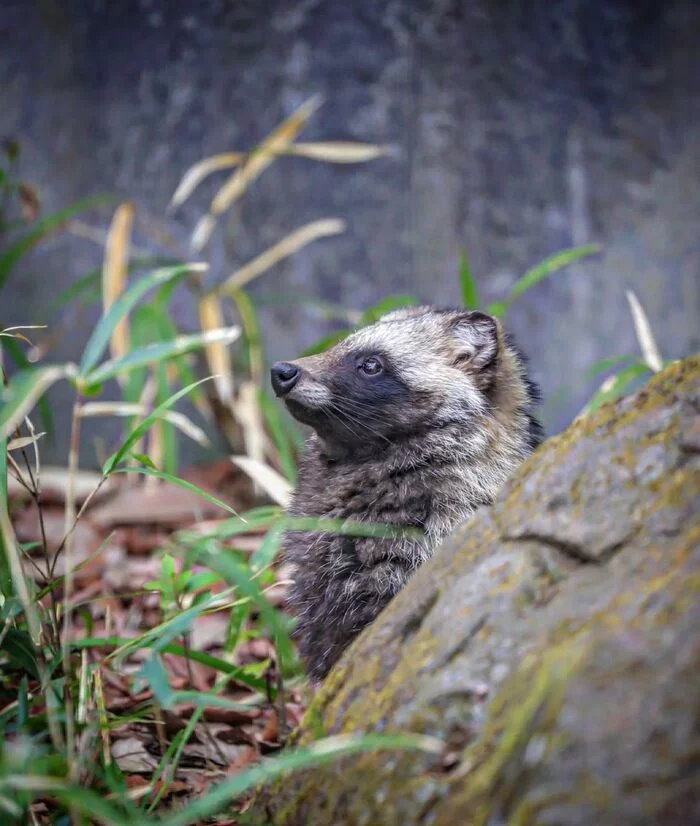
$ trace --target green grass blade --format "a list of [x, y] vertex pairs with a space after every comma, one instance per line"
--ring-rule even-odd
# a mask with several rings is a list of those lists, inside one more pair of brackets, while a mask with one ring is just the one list
[[386, 538], [408, 538], [418, 540], [425, 538], [425, 534], [421, 529], [413, 527], [405, 527], [383, 523], [368, 523], [352, 520], [310, 517], [284, 516], [284, 527], [286, 531], [315, 533], [324, 532], [347, 536]]
[[415, 297], [408, 295], [392, 295], [382, 300], [361, 314], [360, 326], [369, 325], [374, 323], [384, 315], [394, 310], [406, 307], [418, 305], [418, 301]]
[[37, 653], [30, 637], [26, 632], [12, 628], [8, 628], [6, 632], [4, 638], [0, 644], [0, 650], [3, 650], [11, 660], [25, 672], [35, 679], [39, 679], [40, 677], [37, 661]]
[[459, 263], [459, 278], [461, 289], [463, 306], [468, 310], [478, 310], [480, 306], [478, 287], [470, 266], [466, 251], [462, 250], [460, 254]]
[[512, 304], [514, 300], [539, 282], [574, 262], [602, 251], [599, 244], [589, 244], [555, 253], [526, 272], [515, 284], [511, 289], [507, 301], [508, 305]]
[[285, 520], [283, 517], [270, 527], [263, 541], [260, 546], [252, 555], [249, 561], [251, 570], [256, 572], [270, 565], [277, 555], [286, 527]]
[[187, 826], [214, 815], [235, 799], [259, 785], [277, 778], [284, 772], [312, 768], [331, 763], [344, 756], [379, 750], [415, 750], [438, 754], [443, 744], [434, 738], [412, 734], [368, 734], [360, 736], [340, 735], [320, 740], [308, 747], [284, 753], [246, 770], [217, 786], [204, 796], [195, 800], [175, 814], [170, 814], [159, 821], [163, 826]]
[[504, 301], [499, 301], [491, 304], [487, 306], [486, 310], [490, 315], [501, 318], [500, 317], [504, 316], [508, 308], [508, 303]]
[[75, 366], [71, 364], [64, 364], [24, 370], [20, 371], [10, 380], [9, 385], [0, 392], [0, 439], [8, 439], [26, 416], [51, 385], [62, 379], [75, 377], [77, 372]]
[[352, 331], [350, 328], [337, 331], [323, 337], [312, 344], [301, 353], [303, 357], [314, 355], [329, 349], [349, 335]]
[[600, 389], [593, 397], [586, 407], [586, 413], [592, 413], [604, 404], [617, 398], [622, 395], [626, 387], [635, 379], [645, 375], [651, 375], [651, 372], [645, 364], [639, 363], [628, 366], [620, 371], [614, 378], [610, 385]]
[[[0, 530], [0, 593], [5, 598], [2, 607], [2, 618], [6, 619], [10, 601], [13, 597], [11, 555], [13, 549], [5, 547], [4, 531]], [[0, 508], [5, 514], [9, 513], [9, 500], [7, 480], [7, 438], [0, 438]], [[9, 515], [7, 521], [9, 522]]]
[[114, 473], [138, 473], [160, 479], [171, 484], [177, 485], [194, 493], [209, 502], [236, 516], [240, 516], [235, 510], [224, 502], [191, 483], [174, 475], [148, 467], [138, 467], [117, 468], [112, 471]]
[[[103, 272], [101, 266], [86, 274], [57, 296], [48, 306], [47, 313], [52, 314], [79, 298], [85, 305], [95, 303], [101, 299], [101, 284]], [[154, 258], [135, 258], [129, 264], [127, 270], [130, 273], [143, 269], [154, 267], [171, 267], [177, 265], [173, 259]]]
[[639, 362], [638, 358], [631, 355], [622, 355], [604, 359], [593, 364], [585, 373], [585, 379], [589, 380], [619, 365], [632, 361]]
[[[22, 775], [8, 775], [0, 778], [0, 790], [31, 791], [34, 797], [52, 797], [60, 801], [64, 806], [85, 816], [87, 822], [95, 822], [108, 826], [135, 826], [133, 805], [127, 796], [123, 801], [128, 805], [128, 813], [122, 811], [98, 794], [86, 788], [70, 784], [62, 779], [50, 776]], [[140, 817], [138, 823], [147, 826], [154, 822], [151, 818]]]
[[[169, 643], [157, 649], [162, 653], [167, 653], [186, 658], [212, 668], [234, 680], [239, 682], [257, 691], [265, 692], [266, 686], [264, 681], [247, 673], [245, 666], [236, 666], [205, 652], [187, 650], [182, 646], [175, 643]], [[128, 646], [135, 642], [133, 638], [119, 637], [106, 637], [104, 638], [87, 638], [71, 642], [71, 647], [76, 650], [87, 648], [122, 647]], [[148, 639], [140, 642], [140, 648], [152, 648], [156, 645], [157, 640]]]
[[61, 227], [65, 222], [81, 212], [114, 199], [113, 195], [100, 195], [83, 199], [61, 210], [48, 215], [36, 222], [28, 233], [14, 243], [0, 258], [0, 290], [3, 287], [9, 276], [11, 271], [21, 258], [25, 254], [51, 232]]
[[[137, 308], [132, 317], [132, 337], [137, 333], [137, 326], [147, 326], [149, 335], [144, 335], [143, 330], [138, 340], [138, 344], [132, 342], [132, 350], [157, 342], [161, 343], [175, 340], [182, 334], [170, 318], [168, 304], [170, 292], [177, 285], [170, 281], [161, 287], [152, 301]], [[187, 363], [186, 356], [173, 357], [172, 362], [177, 372], [182, 386], [196, 382], [196, 376]], [[195, 401], [204, 398], [198, 389], [192, 393], [191, 400]], [[139, 399], [142, 383], [138, 385], [139, 392], [135, 400]]]
[[197, 533], [187, 530], [179, 531], [176, 535], [176, 542], [183, 544], [192, 544], [205, 543], [212, 539], [225, 540], [231, 539], [234, 537], [257, 531], [268, 526], [281, 516], [284, 512], [281, 506], [264, 506], [247, 511], [236, 517], [219, 522], [213, 530], [206, 534]]
[[231, 343], [239, 337], [241, 331], [236, 326], [202, 333], [179, 336], [175, 339], [167, 342], [151, 344], [132, 352], [121, 358], [105, 362], [94, 370], [84, 377], [84, 384], [89, 388], [96, 387], [120, 374], [161, 361], [182, 355], [214, 342], [220, 342]]
[[36, 604], [30, 592], [22, 565], [10, 516], [7, 482], [7, 447], [5, 437], [0, 436], [0, 553], [2, 560], [0, 567], [3, 588], [7, 589], [2, 592], [6, 603], [15, 596], [22, 606], [30, 636], [30, 642], [37, 646], [41, 641], [41, 623]]
[[[4, 350], [10, 357], [19, 370], [26, 369], [32, 369], [32, 365], [28, 360], [21, 346], [18, 341], [12, 338], [4, 338], [0, 346], [0, 350]], [[44, 394], [38, 400], [37, 405], [42, 422], [43, 427], [47, 434], [47, 440], [53, 444], [55, 436], [55, 427], [53, 413], [48, 400]]]
[[263, 621], [269, 628], [275, 640], [282, 670], [286, 672], [294, 660], [294, 649], [287, 629], [280, 613], [276, 611], [260, 588], [258, 582], [250, 577], [252, 573], [250, 568], [238, 560], [234, 554], [222, 548], [216, 553], [208, 552], [202, 555], [202, 559], [210, 568], [218, 573], [230, 584], [236, 587], [237, 593], [252, 600], [256, 605]]
[[261, 411], [279, 454], [281, 467], [286, 479], [295, 485], [297, 476], [297, 464], [293, 440], [285, 429], [282, 417], [282, 409], [279, 404], [272, 400], [265, 391], [260, 390], [258, 395]]
[[195, 619], [205, 611], [214, 607], [229, 595], [230, 591], [225, 591], [219, 594], [211, 595], [174, 615], [129, 641], [111, 654], [108, 658], [114, 658], [119, 662], [133, 651], [143, 648], [150, 648], [160, 653], [176, 638], [187, 632]]
[[161, 416], [167, 410], [173, 406], [178, 400], [186, 395], [195, 387], [213, 378], [207, 377], [176, 392], [164, 402], [154, 409], [152, 413], [142, 421], [133, 429], [119, 449], [106, 461], [103, 467], [103, 473], [107, 475], [115, 470], [120, 461], [125, 458], [129, 451]]
[[203, 272], [208, 267], [204, 263], [189, 263], [172, 267], [161, 268], [140, 279], [125, 291], [112, 305], [106, 314], [102, 316], [86, 345], [79, 368], [81, 376], [85, 377], [97, 364], [104, 352], [115, 329], [122, 320], [148, 291], [173, 279], [182, 277], [193, 272]]

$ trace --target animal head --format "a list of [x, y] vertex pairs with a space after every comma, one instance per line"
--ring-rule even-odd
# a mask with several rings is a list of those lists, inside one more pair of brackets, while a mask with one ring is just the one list
[[467, 428], [485, 415], [507, 416], [532, 404], [532, 390], [517, 352], [507, 343], [499, 320], [483, 313], [430, 307], [415, 307], [391, 312], [369, 327], [358, 330], [324, 353], [274, 365], [271, 372], [273, 389], [297, 420], [312, 427], [327, 446], [378, 448], [397, 438], [459, 423]]

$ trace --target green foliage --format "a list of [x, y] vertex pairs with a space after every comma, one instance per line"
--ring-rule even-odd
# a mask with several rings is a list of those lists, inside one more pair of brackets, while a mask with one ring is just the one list
[[460, 254], [459, 267], [459, 278], [461, 289], [463, 306], [468, 310], [478, 310], [480, 306], [480, 301], [478, 287], [471, 268], [466, 252], [462, 251]]
[[460, 255], [459, 268], [459, 280], [461, 288], [463, 306], [469, 310], [482, 310], [498, 317], [503, 317], [519, 297], [546, 278], [560, 271], [572, 263], [600, 252], [600, 245], [590, 244], [555, 253], [529, 270], [517, 280], [503, 299], [489, 304], [486, 308], [482, 308], [479, 296], [478, 284], [470, 265], [466, 252], [462, 251]]
[[82, 200], [64, 209], [45, 217], [34, 224], [32, 229], [11, 245], [0, 257], [0, 290], [4, 286], [11, 272], [25, 254], [51, 233], [59, 229], [70, 219], [87, 210], [110, 200], [109, 196], [98, 196]]
[[[240, 327], [211, 328], [209, 321], [193, 333], [178, 329], [169, 310], [176, 289], [188, 289], [195, 300], [203, 302], [202, 265], [161, 258], [124, 260], [124, 272], [133, 278], [94, 327], [79, 364], [29, 364], [18, 338], [0, 338], [0, 344], [18, 369], [0, 392], [0, 658], [2, 689], [13, 696], [0, 712], [0, 821], [26, 823], [29, 805], [40, 797], [54, 802], [58, 822], [142, 823], [184, 826], [211, 817], [258, 784], [292, 770], [309, 768], [370, 749], [439, 749], [441, 744], [405, 733], [351, 738], [323, 737], [307, 748], [289, 751], [238, 773], [173, 814], [154, 815], [206, 707], [235, 713], [243, 705], [222, 695], [230, 679], [256, 693], [243, 708], [284, 700], [285, 682], [301, 676], [288, 617], [272, 603], [268, 591], [277, 582], [274, 567], [284, 534], [294, 531], [390, 537], [416, 533], [390, 526], [288, 516], [278, 505], [263, 505], [239, 514], [226, 502], [177, 475], [179, 429], [196, 428], [175, 408], [185, 399], [195, 403], [209, 426], [216, 421], [229, 438], [242, 429], [244, 444], [264, 444], [264, 457], [293, 485], [303, 439], [298, 426], [263, 387], [264, 348], [256, 309], [248, 293], [239, 288], [230, 292]], [[70, 603], [69, 581], [80, 566], [60, 577], [52, 573], [40, 590], [24, 568], [30, 550], [17, 544], [9, 517], [7, 444], [18, 433], [32, 435], [27, 421], [38, 404], [49, 419], [46, 392], [56, 381], [69, 381], [76, 393], [70, 471], [75, 475], [81, 416], [88, 411], [85, 396], [96, 397], [117, 378], [125, 412], [113, 403], [114, 415], [124, 416], [123, 434], [104, 463], [98, 489], [111, 475], [145, 477], [182, 488], [220, 511], [222, 518], [207, 530], [180, 530], [159, 550], [160, 572], [145, 588], [159, 595], [161, 622], [132, 638], [94, 632], [91, 613]], [[138, 805], [131, 798], [125, 779], [105, 754], [97, 735], [108, 733], [113, 721], [100, 706], [100, 668], [109, 667], [131, 680], [123, 664], [137, 652], [142, 656], [135, 683], [151, 689], [153, 696], [137, 713], [150, 720], [178, 704], [193, 704], [194, 711], [184, 730], [177, 732], [163, 751], [149, 793]], [[0, 231], [14, 238], [0, 257], [0, 290], [26, 253], [78, 213], [105, 200], [87, 199], [39, 220], [10, 225], [0, 214]], [[524, 274], [502, 299], [485, 310], [502, 317], [526, 291], [570, 264], [598, 251], [594, 244], [554, 254]], [[589, 377], [618, 369], [589, 403], [589, 410], [617, 396], [650, 369], [634, 357], [620, 357], [596, 365]], [[196, 620], [224, 605], [230, 613], [222, 657], [192, 649], [190, 635]], [[179, 690], [172, 686], [164, 663], [172, 656], [213, 669], [217, 679], [211, 691]], [[362, 328], [390, 311], [419, 303], [412, 295], [390, 296], [361, 313], [316, 302], [327, 316]], [[52, 312], [101, 302], [102, 268], [79, 280], [53, 303]], [[241, 645], [266, 632], [272, 640], [279, 684], [270, 679], [271, 657], [261, 663], [235, 659]], [[463, 307], [469, 310], [481, 309], [480, 290], [464, 251], [458, 266]], [[5, 165], [0, 167], [0, 193], [17, 191], [12, 172], [18, 149], [10, 146]], [[86, 638], [61, 638], [61, 623], [83, 611]], [[229, 374], [201, 377], [192, 356], [203, 354]], [[105, 356], [122, 324], [129, 323], [128, 352]], [[348, 325], [316, 342], [306, 354], [321, 352], [349, 333]], [[228, 368], [226, 347], [240, 337], [240, 371]], [[246, 385], [255, 389], [249, 409], [240, 410], [236, 389]], [[254, 552], [243, 552], [243, 539], [265, 533]], [[208, 397], [226, 378], [233, 398]], [[74, 502], [66, 504], [66, 525], [75, 524]], [[40, 506], [37, 480], [27, 488]], [[89, 664], [85, 652], [99, 653], [102, 661]], [[153, 449], [156, 434], [161, 438], [160, 453]], [[71, 527], [60, 546], [71, 543]], [[323, 150], [337, 157], [341, 148]]]
[[[193, 379], [170, 393], [169, 364], [183, 380], [194, 376], [181, 354], [235, 337], [230, 329], [217, 337], [211, 331], [184, 335], [174, 328], [165, 310], [171, 294], [158, 290], [193, 270], [185, 263], [146, 274], [134, 282], [102, 316], [86, 346], [80, 364], [30, 366], [14, 374], [0, 395], [0, 464], [2, 507], [7, 508], [6, 444], [53, 383], [67, 379], [76, 389], [76, 422], [80, 416], [86, 394], [97, 395], [108, 380], [127, 374], [123, 393], [134, 408], [151, 373], [157, 381], [156, 406], [145, 415], [132, 416], [121, 442], [102, 466], [103, 480], [113, 474], [137, 474], [184, 488], [230, 516], [208, 533], [181, 531], [162, 553], [160, 577], [146, 586], [159, 594], [162, 622], [134, 638], [91, 637], [69, 642], [67, 658], [56, 635], [55, 609], [38, 597], [54, 599], [66, 577], [57, 577], [39, 593], [20, 567], [7, 515], [2, 522], [0, 568], [2, 587], [0, 657], [6, 678], [16, 682], [16, 701], [0, 713], [0, 729], [15, 741], [30, 726], [34, 737], [22, 741], [25, 752], [20, 766], [15, 752], [0, 752], [0, 810], [9, 822], [22, 822], [33, 799], [46, 796], [75, 815], [103, 823], [160, 823], [152, 814], [168, 785], [136, 807], [118, 770], [100, 758], [92, 765], [92, 788], [80, 786], [73, 771], [79, 755], [71, 750], [69, 730], [85, 735], [100, 719], [76, 718], [76, 699], [95, 689], [96, 666], [81, 670], [69, 653], [98, 649], [103, 652], [103, 664], [119, 670], [128, 657], [140, 649], [151, 652], [134, 679], [150, 687], [159, 709], [190, 702], [196, 708], [186, 731], [174, 737], [162, 759], [156, 776], [171, 777], [204, 707], [232, 711], [251, 708], [224, 697], [216, 686], [211, 692], [173, 689], [161, 657], [174, 654], [215, 669], [221, 687], [231, 678], [257, 692], [261, 702], [274, 701], [279, 689], [261, 677], [269, 662], [240, 666], [195, 650], [185, 643], [196, 619], [228, 600], [231, 616], [225, 646], [230, 655], [250, 636], [249, 626], [270, 632], [283, 678], [288, 679], [300, 674], [287, 616], [272, 605], [265, 593], [275, 578], [271, 568], [286, 530], [371, 534], [388, 532], [386, 526], [355, 525], [329, 520], [296, 520], [285, 516], [279, 507], [261, 507], [239, 515], [223, 501], [166, 469], [159, 468], [140, 446], [180, 401], [212, 378]], [[178, 815], [179, 823], [193, 823], [207, 812], [215, 812], [262, 780], [292, 769], [323, 763], [340, 755], [375, 748], [435, 748], [427, 740], [406, 735], [374, 736], [346, 741], [323, 740], [309, 749], [291, 752], [238, 775], [235, 782], [220, 785]], [[261, 389], [258, 397], [263, 418], [279, 456], [281, 469], [294, 481], [301, 435], [276, 404]], [[119, 324], [130, 317], [132, 350], [112, 359], [103, 355]], [[267, 527], [264, 540], [251, 556], [237, 552], [230, 541]], [[255, 322], [251, 304], [241, 300], [251, 362], [256, 358]], [[365, 324], [392, 308], [414, 302], [399, 296], [363, 314]], [[97, 281], [92, 275], [73, 296], [84, 300]], [[148, 305], [139, 304], [150, 291], [157, 291]], [[86, 612], [88, 635], [92, 628], [92, 617]]]

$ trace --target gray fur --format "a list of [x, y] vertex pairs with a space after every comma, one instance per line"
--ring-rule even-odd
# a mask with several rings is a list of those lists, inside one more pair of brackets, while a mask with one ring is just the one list
[[[392, 312], [370, 327], [359, 330], [322, 355], [290, 362], [302, 369], [301, 380], [284, 398], [293, 415], [314, 428], [300, 466], [298, 486], [289, 510], [290, 514], [414, 527], [423, 530], [422, 538], [358, 538], [326, 533], [287, 533], [283, 553], [295, 570], [289, 600], [298, 618], [297, 633], [302, 656], [314, 681], [322, 679], [352, 640], [375, 617], [429, 555], [437, 543], [480, 506], [491, 503], [501, 485], [542, 439], [542, 430], [532, 414], [538, 393], [528, 378], [522, 358], [504, 335], [499, 322], [485, 314], [423, 307]], [[366, 377], [361, 365], [371, 355], [379, 355], [385, 368], [381, 376]]]

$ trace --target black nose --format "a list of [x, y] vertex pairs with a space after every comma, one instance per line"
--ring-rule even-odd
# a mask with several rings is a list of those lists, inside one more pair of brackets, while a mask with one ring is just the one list
[[277, 396], [283, 396], [290, 392], [297, 383], [301, 375], [301, 370], [293, 364], [284, 362], [277, 362], [271, 369], [271, 380], [274, 391]]

